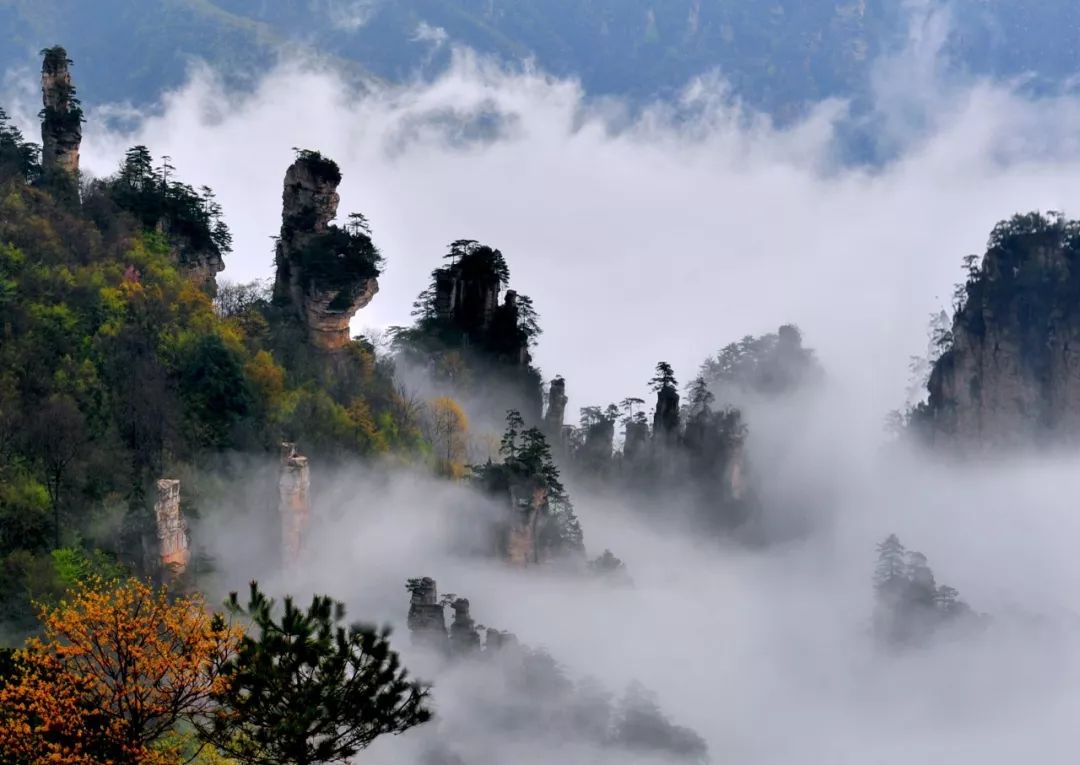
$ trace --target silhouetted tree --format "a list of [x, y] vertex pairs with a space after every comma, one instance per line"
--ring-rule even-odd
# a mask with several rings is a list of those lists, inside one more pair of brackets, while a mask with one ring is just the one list
[[388, 640], [389, 630], [357, 624], [344, 625], [345, 607], [325, 596], [315, 596], [307, 610], [298, 609], [287, 596], [279, 618], [272, 602], [252, 582], [247, 606], [243, 608], [234, 592], [227, 603], [230, 612], [251, 621], [255, 632], [242, 637], [236, 655], [223, 668], [230, 683], [218, 699], [223, 708], [205, 733], [225, 754], [246, 765], [310, 765], [347, 761], [381, 735], [401, 733], [430, 719], [427, 687], [409, 680]]

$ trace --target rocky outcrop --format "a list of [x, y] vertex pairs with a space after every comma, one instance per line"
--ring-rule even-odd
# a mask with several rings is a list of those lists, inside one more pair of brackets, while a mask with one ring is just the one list
[[568, 401], [566, 393], [566, 384], [564, 378], [557, 376], [550, 382], [548, 397], [548, 408], [544, 415], [545, 431], [550, 439], [557, 443], [561, 442], [565, 417], [565, 412]]
[[671, 445], [677, 441], [680, 427], [680, 398], [679, 394], [674, 386], [665, 385], [657, 389], [657, 400], [654, 412], [652, 435], [654, 439]]
[[356, 312], [370, 303], [379, 289], [377, 278], [381, 258], [371, 239], [363, 216], [351, 216], [349, 225], [339, 227], [330, 222], [336, 217], [339, 200], [337, 190], [341, 177], [337, 164], [316, 152], [302, 151], [286, 172], [283, 193], [283, 220], [276, 251], [275, 302], [303, 326], [308, 342], [317, 349], [330, 352], [342, 349], [350, 342], [349, 324]]
[[448, 266], [437, 270], [434, 275], [434, 305], [436, 317], [456, 329], [475, 343], [490, 331], [499, 302], [499, 296], [502, 284], [498, 269], [485, 267], [488, 260], [502, 259], [498, 250], [477, 246], [463, 249], [460, 259]]
[[156, 482], [157, 497], [154, 507], [160, 564], [165, 580], [175, 580], [186, 572], [190, 559], [189, 541], [187, 524], [180, 507], [180, 481], [173, 479], [161, 479]]
[[510, 503], [510, 515], [506, 523], [505, 544], [503, 554], [507, 562], [512, 565], [524, 567], [540, 563], [542, 559], [539, 532], [541, 524], [550, 514], [548, 490], [543, 481], [537, 478], [513, 480], [509, 485]]
[[217, 293], [216, 275], [225, 269], [224, 260], [220, 251], [213, 247], [191, 247], [187, 242], [174, 240], [171, 246], [171, 256], [180, 265], [184, 272], [193, 282], [213, 296]]
[[296, 564], [301, 552], [306, 531], [310, 521], [311, 509], [309, 496], [310, 478], [308, 459], [296, 453], [295, 444], [284, 442], [281, 446], [281, 459], [279, 477], [279, 510], [281, 521], [284, 562], [288, 565]]
[[78, 174], [82, 133], [82, 112], [70, 74], [71, 62], [64, 47], [56, 46], [45, 50], [42, 68], [42, 166], [47, 175], [59, 171], [74, 176]]
[[470, 614], [470, 605], [468, 600], [464, 598], [456, 598], [450, 604], [454, 613], [454, 618], [450, 628], [449, 638], [451, 652], [456, 655], [463, 656], [479, 652], [481, 643], [480, 636], [475, 623]]
[[[405, 587], [411, 593], [407, 624], [414, 644], [426, 646], [446, 655], [457, 658], [500, 650], [518, 645], [517, 640], [512, 633], [486, 627], [483, 642], [481, 638], [480, 628], [471, 616], [469, 600], [449, 594], [439, 598], [435, 580], [429, 577], [408, 579]], [[453, 610], [453, 620], [448, 630], [446, 625], [445, 610], [447, 604]]]
[[439, 599], [435, 580], [429, 577], [424, 577], [410, 580], [405, 584], [411, 595], [407, 624], [414, 643], [445, 652], [448, 648], [448, 641], [444, 605]]
[[929, 380], [929, 402], [912, 417], [937, 444], [951, 444], [965, 450], [1005, 448], [1080, 441], [1080, 224], [1052, 215], [1032, 214], [1017, 217], [996, 226], [981, 265], [970, 261], [968, 277], [949, 337], [943, 339], [944, 351], [934, 365]]

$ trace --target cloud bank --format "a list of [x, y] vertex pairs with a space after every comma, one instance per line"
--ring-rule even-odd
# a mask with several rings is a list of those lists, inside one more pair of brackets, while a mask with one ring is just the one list
[[[880, 107], [864, 129], [886, 132], [897, 152], [884, 166], [849, 166], [837, 161], [849, 118], [843, 103], [822, 103], [798, 123], [782, 129], [740, 106], [717, 76], [688, 84], [680, 103], [656, 105], [632, 116], [614, 103], [589, 101], [576, 84], [534, 72], [512, 73], [460, 51], [451, 70], [433, 82], [356, 92], [332, 71], [295, 63], [270, 71], [251, 93], [227, 92], [210, 71], [196, 70], [186, 88], [164, 95], [161, 113], [143, 118], [133, 132], [108, 132], [90, 113], [83, 167], [96, 174], [113, 172], [125, 148], [138, 141], [171, 158], [183, 177], [216, 189], [237, 242], [224, 276], [237, 281], [272, 275], [271, 237], [279, 230], [281, 180], [293, 147], [316, 147], [343, 165], [342, 212], [364, 211], [388, 263], [380, 294], [355, 320], [354, 328], [406, 323], [412, 301], [452, 239], [470, 236], [502, 249], [511, 264], [513, 286], [535, 298], [544, 330], [536, 356], [546, 375], [566, 375], [572, 409], [640, 392], [655, 361], [666, 358], [687, 381], [705, 355], [746, 334], [769, 331], [785, 321], [798, 323], [831, 372], [860, 392], [859, 405], [873, 420], [902, 401], [907, 357], [923, 347], [927, 314], [947, 303], [964, 255], [981, 251], [992, 224], [1020, 209], [1073, 209], [1080, 178], [1080, 147], [1075, 131], [1080, 101], [1069, 96], [1031, 101], [1005, 84], [936, 82], [928, 65], [904, 67], [902, 55], [883, 63]], [[897, 115], [923, 110], [914, 128]], [[921, 71], [906, 88], [904, 72]]]

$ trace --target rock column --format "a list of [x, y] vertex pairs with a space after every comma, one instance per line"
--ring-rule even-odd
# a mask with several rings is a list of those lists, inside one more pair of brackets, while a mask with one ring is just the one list
[[410, 607], [408, 612], [407, 625], [414, 643], [427, 646], [445, 652], [448, 646], [444, 607], [439, 601], [436, 582], [430, 576], [417, 579], [410, 580], [407, 586], [411, 593]]
[[173, 479], [159, 479], [156, 484], [157, 498], [154, 507], [159, 548], [160, 563], [167, 580], [173, 580], [185, 574], [190, 558], [189, 540], [187, 524], [180, 507], [180, 481]]
[[548, 407], [544, 417], [546, 433], [556, 443], [561, 443], [566, 408], [568, 401], [566, 393], [566, 384], [564, 378], [557, 376], [550, 383], [548, 398]]
[[468, 600], [464, 598], [458, 598], [451, 603], [454, 613], [454, 619], [451, 625], [449, 639], [452, 653], [458, 656], [467, 655], [479, 651], [480, 647], [480, 636], [476, 628], [475, 623], [470, 614], [470, 605]]
[[[336, 217], [340, 197], [337, 191], [342, 176], [336, 163], [314, 152], [301, 152], [297, 159], [287, 170], [284, 181], [282, 226], [276, 253], [275, 303], [288, 307], [304, 328], [308, 342], [320, 351], [331, 352], [344, 348], [350, 341], [349, 323], [357, 311], [369, 304], [379, 289], [376, 266], [364, 267], [364, 259], [375, 254], [369, 237], [362, 232], [339, 228], [330, 222]], [[372, 246], [370, 252], [360, 245]]]
[[303, 544], [305, 533], [309, 524], [311, 511], [309, 497], [310, 477], [308, 459], [296, 453], [295, 444], [283, 443], [281, 447], [281, 461], [279, 477], [279, 509], [281, 518], [284, 562], [288, 565], [294, 564], [298, 561]]
[[57, 46], [45, 51], [42, 69], [42, 165], [47, 174], [58, 170], [75, 176], [78, 172], [80, 155], [82, 112], [75, 94], [69, 69], [71, 63], [64, 48]]

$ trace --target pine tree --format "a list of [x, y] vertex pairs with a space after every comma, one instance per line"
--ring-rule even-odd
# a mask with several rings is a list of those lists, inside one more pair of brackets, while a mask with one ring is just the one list
[[246, 765], [313, 765], [347, 761], [381, 735], [401, 733], [430, 719], [427, 687], [409, 680], [388, 640], [389, 628], [380, 630], [359, 624], [343, 625], [344, 605], [324, 596], [315, 596], [306, 611], [296, 607], [290, 598], [285, 598], [283, 613], [276, 618], [274, 605], [252, 581], [248, 606], [241, 607], [235, 592], [228, 602], [229, 611], [251, 620], [257, 634], [242, 637], [236, 656], [224, 666], [229, 688], [219, 697], [223, 709], [205, 734], [229, 756]]
[[875, 588], [879, 593], [896, 589], [898, 584], [906, 581], [907, 568], [906, 559], [906, 551], [896, 534], [890, 534], [885, 540], [877, 545], [878, 559], [874, 575], [874, 582]]

